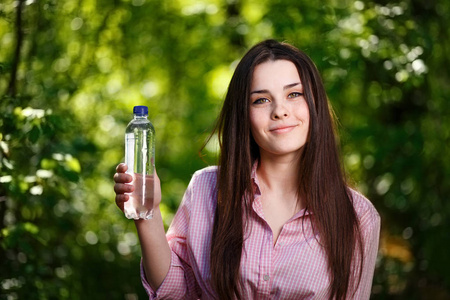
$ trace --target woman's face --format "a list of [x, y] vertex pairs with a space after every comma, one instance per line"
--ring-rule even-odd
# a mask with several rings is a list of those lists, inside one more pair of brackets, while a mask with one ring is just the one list
[[303, 94], [303, 86], [296, 67], [291, 61], [285, 60], [266, 61], [256, 66], [254, 70], [251, 86], [250, 103], [250, 113], [251, 131], [254, 139], [260, 149], [261, 156], [296, 156], [300, 154], [307, 139], [309, 128], [309, 111], [308, 106]]

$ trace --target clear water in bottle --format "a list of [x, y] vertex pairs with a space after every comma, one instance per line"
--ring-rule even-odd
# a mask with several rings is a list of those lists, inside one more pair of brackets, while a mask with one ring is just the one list
[[124, 207], [125, 216], [129, 219], [151, 219], [153, 215], [154, 185], [154, 165], [155, 143], [155, 131], [151, 122], [147, 119], [148, 115], [148, 108], [145, 106], [135, 106], [133, 110], [134, 116], [133, 120], [129, 123], [126, 129], [125, 140], [125, 162], [128, 167], [127, 173], [133, 176], [133, 181], [134, 191], [129, 194], [129, 200], [125, 202]]

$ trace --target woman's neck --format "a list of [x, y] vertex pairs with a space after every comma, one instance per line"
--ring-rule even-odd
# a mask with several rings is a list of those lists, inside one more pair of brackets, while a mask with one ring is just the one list
[[262, 154], [259, 163], [257, 170], [258, 179], [264, 186], [266, 188], [270, 190], [280, 192], [284, 194], [288, 194], [297, 193], [298, 189], [299, 167], [299, 162], [300, 158], [299, 156], [269, 157]]
[[261, 192], [261, 201], [265, 220], [272, 230], [274, 246], [275, 245], [285, 223], [295, 215], [299, 211], [303, 208], [303, 204], [298, 194], [299, 159], [286, 159], [286, 157], [272, 157], [269, 159], [262, 154], [256, 172], [258, 177], [259, 185]]

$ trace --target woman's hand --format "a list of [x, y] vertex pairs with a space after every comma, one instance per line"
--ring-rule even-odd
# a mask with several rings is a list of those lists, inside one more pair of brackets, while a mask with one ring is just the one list
[[[134, 191], [134, 187], [131, 183], [133, 179], [130, 174], [125, 173], [128, 168], [126, 164], [121, 163], [116, 167], [116, 172], [114, 176], [115, 185], [114, 186], [114, 190], [116, 194], [115, 200], [118, 207], [124, 212], [124, 203], [129, 200], [129, 195], [126, 193], [131, 193]], [[161, 201], [161, 194], [160, 181], [155, 169], [154, 176], [150, 176], [150, 178], [147, 178], [147, 183], [154, 183], [154, 198], [153, 200], [154, 208], [158, 208]]]
[[124, 202], [129, 201], [129, 195], [124, 193], [130, 193], [134, 191], [134, 187], [130, 184], [132, 181], [132, 176], [126, 173], [127, 168], [127, 164], [121, 163], [116, 167], [116, 172], [114, 176], [115, 185], [114, 186], [114, 190], [116, 194], [115, 200], [118, 207], [124, 212]]

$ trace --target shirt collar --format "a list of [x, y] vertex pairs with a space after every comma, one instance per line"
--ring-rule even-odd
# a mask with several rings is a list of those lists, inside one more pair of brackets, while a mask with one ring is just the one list
[[257, 177], [256, 171], [258, 166], [259, 161], [257, 160], [255, 160], [254, 165], [253, 163], [251, 174], [251, 178], [253, 182], [253, 192], [254, 190], [255, 197], [261, 195], [260, 185], [259, 181]]

